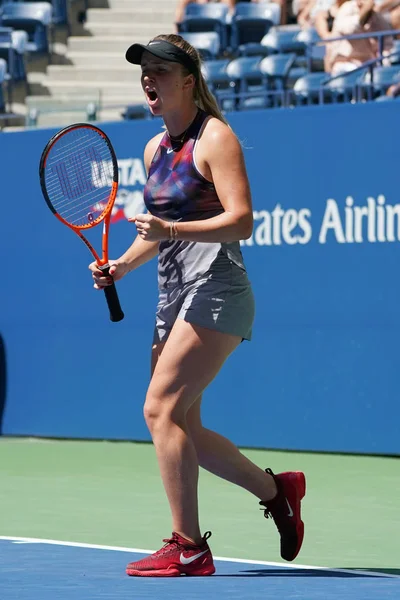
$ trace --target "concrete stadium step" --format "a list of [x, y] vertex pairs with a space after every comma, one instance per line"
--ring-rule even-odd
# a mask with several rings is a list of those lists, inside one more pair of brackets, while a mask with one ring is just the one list
[[110, 37], [114, 41], [122, 36], [129, 37], [132, 44], [139, 37], [147, 42], [153, 37], [161, 33], [163, 28], [156, 22], [147, 24], [142, 24], [132, 19], [131, 21], [118, 23], [109, 22], [99, 23], [86, 23], [85, 30], [93, 36], [106, 37]]
[[128, 47], [132, 44], [134, 40], [139, 43], [146, 43], [150, 40], [148, 35], [122, 36], [122, 35], [115, 39], [111, 36], [107, 37], [100, 36], [96, 37], [86, 36], [81, 37], [77, 36], [71, 36], [68, 41], [68, 52], [89, 52], [114, 53], [119, 52], [124, 55]]
[[160, 26], [172, 26], [173, 15], [169, 12], [157, 11], [156, 15], [151, 11], [140, 10], [136, 11], [131, 9], [127, 6], [126, 8], [121, 8], [109, 10], [105, 9], [89, 9], [87, 12], [87, 18], [86, 27], [90, 27], [93, 23], [107, 23], [111, 24], [118, 23], [134, 23], [142, 27], [142, 25], [150, 24], [154, 25], [156, 23]]
[[[65, 112], [47, 113], [40, 113], [38, 119], [38, 125], [41, 127], [63, 127], [73, 123], [84, 122], [89, 121], [85, 112]], [[96, 122], [113, 122], [122, 120], [122, 109], [107, 109], [109, 110], [104, 110], [98, 113], [96, 117]]]
[[[132, 83], [122, 83], [110, 85], [107, 81], [91, 82], [79, 82], [47, 80], [42, 84], [51, 90], [51, 96], [58, 96], [62, 95], [70, 99], [71, 102], [78, 100], [81, 97], [91, 97], [95, 101], [105, 104], [111, 104], [111, 98], [113, 103], [143, 103], [143, 92], [136, 89]], [[31, 91], [35, 93], [35, 88]]]
[[[115, 67], [123, 67], [128, 64], [125, 58], [125, 52], [112, 52], [108, 53], [94, 52], [68, 52], [68, 59], [72, 61], [73, 65], [80, 67], [95, 67], [101, 65], [106, 68]], [[134, 65], [130, 65], [133, 78], [140, 77], [140, 68]]]
[[137, 91], [141, 90], [140, 79], [139, 73], [136, 75], [130, 64], [125, 61], [126, 66], [115, 67], [97, 64], [89, 67], [73, 66], [68, 66], [50, 65], [47, 70], [47, 81], [62, 81], [95, 83], [99, 81], [107, 81], [109, 85], [120, 82], [127, 82]]
[[109, 96], [106, 103], [103, 108], [97, 97], [90, 95], [72, 95], [64, 94], [51, 97], [35, 96], [29, 96], [26, 103], [17, 111], [14, 103], [14, 110], [23, 115], [29, 113], [35, 109], [41, 114], [63, 114], [68, 113], [70, 122], [78, 122], [78, 120], [87, 119], [88, 112], [90, 105], [95, 104], [98, 108], [97, 115], [103, 116], [105, 114], [109, 115], [112, 113], [115, 115], [120, 115], [128, 105], [135, 104], [142, 104], [142, 102], [136, 100], [131, 97], [127, 98], [115, 96]]

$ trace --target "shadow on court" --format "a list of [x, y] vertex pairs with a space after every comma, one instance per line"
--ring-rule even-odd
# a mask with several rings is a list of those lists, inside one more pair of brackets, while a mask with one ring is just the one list
[[349, 567], [346, 567], [347, 570], [362, 571], [367, 571], [370, 573], [374, 573], [391, 576], [400, 576], [400, 569], [391, 568], [387, 568], [381, 567], [383, 568], [363, 567], [354, 567], [349, 569]]
[[[264, 577], [271, 578], [275, 577], [296, 578], [306, 578], [310, 577], [317, 578], [343, 579], [350, 578], [366, 578], [375, 577], [370, 573], [363, 573], [361, 568], [359, 572], [345, 572], [311, 569], [294, 569], [290, 568], [286, 569], [281, 569], [267, 568], [265, 569], [256, 569], [241, 571], [237, 573], [223, 574], [216, 573], [213, 577], [237, 577], [241, 578], [246, 577]], [[381, 572], [390, 576], [390, 569], [384, 571], [380, 570], [372, 570], [375, 572]], [[394, 575], [399, 573], [393, 572]], [[392, 571], [397, 571], [393, 569]]]

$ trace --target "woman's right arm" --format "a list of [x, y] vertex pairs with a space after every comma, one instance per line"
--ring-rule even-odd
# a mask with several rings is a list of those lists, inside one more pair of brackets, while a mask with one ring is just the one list
[[[144, 240], [138, 235], [133, 243], [123, 255], [118, 259], [109, 261], [110, 269], [109, 273], [113, 277], [108, 277], [104, 275], [95, 262], [92, 262], [89, 266], [93, 277], [95, 289], [103, 289], [106, 285], [111, 285], [114, 281], [118, 281], [128, 273], [144, 264], [156, 256], [158, 252], [159, 241], [148, 241]], [[147, 174], [153, 157], [164, 134], [160, 133], [150, 140], [147, 144], [144, 153], [144, 162]]]

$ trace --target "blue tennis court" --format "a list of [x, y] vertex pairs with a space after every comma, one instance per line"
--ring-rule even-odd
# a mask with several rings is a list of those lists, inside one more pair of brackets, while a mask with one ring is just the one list
[[369, 572], [299, 566], [287, 566], [275, 563], [216, 558], [217, 573], [212, 577], [148, 578], [132, 578], [125, 575], [124, 569], [127, 562], [140, 558], [147, 551], [134, 549], [106, 547], [24, 538], [4, 538], [0, 539], [1, 585], [1, 600], [87, 600], [166, 599], [179, 597], [188, 600], [195, 600], [206, 597], [210, 600], [219, 600], [223, 598], [246, 600], [274, 598], [289, 600], [397, 600], [400, 596], [400, 576]]

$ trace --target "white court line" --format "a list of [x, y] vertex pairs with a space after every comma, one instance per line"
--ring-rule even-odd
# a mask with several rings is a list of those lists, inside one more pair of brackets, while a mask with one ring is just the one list
[[[278, 567], [289, 569], [296, 569], [319, 570], [340, 573], [345, 573], [355, 575], [359, 574], [374, 577], [395, 578], [400, 579], [400, 575], [392, 574], [388, 574], [365, 570], [333, 568], [325, 567], [264, 561], [213, 556], [214, 560], [227, 562]], [[154, 550], [135, 548], [121, 547], [83, 543], [54, 540], [35, 538], [0, 536], [0, 540], [10, 541], [17, 544], [43, 544], [64, 546], [124, 552], [150, 554], [154, 552]]]

